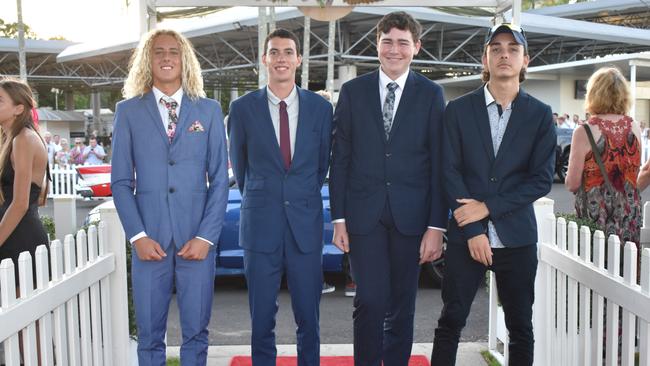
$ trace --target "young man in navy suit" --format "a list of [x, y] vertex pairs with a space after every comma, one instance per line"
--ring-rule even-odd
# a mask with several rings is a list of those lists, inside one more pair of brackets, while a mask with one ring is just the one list
[[200, 65], [188, 40], [173, 30], [156, 29], [144, 35], [133, 56], [132, 65], [124, 87], [125, 100], [116, 105], [111, 182], [115, 205], [126, 234], [132, 245], [132, 282], [138, 337], [138, 359], [141, 366], [166, 364], [165, 337], [169, 304], [174, 286], [180, 313], [182, 336], [180, 355], [182, 365], [206, 365], [209, 323], [214, 287], [216, 245], [222, 228], [228, 196], [227, 155], [223, 119], [218, 102], [205, 98]]
[[410, 63], [420, 48], [421, 26], [406, 12], [394, 12], [383, 17], [377, 27], [377, 44], [380, 69], [345, 83], [341, 89], [335, 114], [335, 127], [330, 185], [330, 199], [334, 229], [334, 243], [342, 250], [349, 253], [357, 287], [354, 303], [354, 356], [356, 365], [406, 365], [410, 357], [413, 337], [413, 325], [420, 264], [438, 258], [442, 252], [442, 236], [448, 221], [448, 209], [442, 190], [441, 165], [442, 120], [444, 108], [444, 99], [441, 87], [425, 77], [410, 70]]
[[331, 104], [315, 93], [298, 88], [295, 83], [296, 70], [301, 62], [298, 38], [292, 33], [283, 29], [277, 29], [266, 37], [262, 60], [268, 72], [268, 85], [232, 102], [229, 113], [231, 162], [242, 197], [240, 224], [240, 244], [244, 249], [244, 266], [248, 285], [252, 330], [251, 340], [252, 360], [255, 366], [276, 366], [275, 319], [278, 308], [277, 298], [283, 273], [286, 274], [296, 323], [298, 366], [319, 365], [319, 304], [322, 288], [323, 212], [321, 190], [329, 167], [332, 113]]
[[435, 334], [431, 365], [454, 365], [459, 338], [478, 287], [483, 283], [486, 270], [492, 270], [496, 276], [499, 299], [502, 305], [509, 334], [509, 365], [532, 365], [534, 344], [532, 322], [532, 311], [537, 260], [537, 233], [533, 205], [534, 201], [546, 195], [552, 187], [556, 139], [551, 108], [520, 89], [529, 60], [526, 37], [521, 27], [506, 23], [497, 25], [489, 31], [482, 58], [484, 86], [449, 103], [445, 111], [444, 128], [444, 166], [445, 189], [453, 214], [448, 233], [448, 243], [445, 255], [446, 271], [442, 291], [444, 305]]

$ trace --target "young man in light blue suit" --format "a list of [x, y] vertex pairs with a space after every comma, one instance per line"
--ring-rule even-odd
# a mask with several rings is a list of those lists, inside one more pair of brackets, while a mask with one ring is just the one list
[[138, 359], [141, 366], [166, 364], [165, 345], [164, 341], [169, 303], [175, 285], [182, 329], [181, 361], [182, 365], [205, 365], [208, 345], [208, 325], [212, 304], [216, 248], [224, 218], [228, 192], [227, 159], [224, 124], [219, 104], [204, 97], [200, 66], [189, 42], [177, 32], [166, 30], [155, 30], [144, 36], [133, 56], [132, 65], [124, 87], [125, 100], [117, 104], [113, 136], [113, 153], [111, 182], [115, 205], [126, 234], [133, 246], [132, 267], [132, 282], [138, 332]]
[[312, 92], [298, 88], [295, 84], [295, 73], [301, 59], [296, 36], [287, 30], [278, 29], [267, 36], [262, 60], [268, 71], [269, 82], [267, 86], [237, 99], [231, 104], [229, 117], [231, 162], [242, 197], [240, 231], [240, 244], [244, 249], [244, 262], [249, 292], [249, 302], [252, 321], [251, 347], [253, 366], [276, 366], [276, 352], [274, 331], [276, 314], [278, 309], [277, 299], [283, 272], [287, 278], [297, 330], [298, 365], [319, 365], [319, 303], [322, 287], [323, 210], [320, 191], [328, 171], [330, 150], [332, 107], [324, 98]]

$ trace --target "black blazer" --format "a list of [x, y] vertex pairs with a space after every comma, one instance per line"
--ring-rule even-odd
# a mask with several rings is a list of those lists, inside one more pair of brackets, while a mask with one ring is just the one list
[[[457, 198], [472, 198], [486, 203], [490, 213], [489, 218], [494, 224], [499, 238], [506, 247], [517, 247], [535, 244], [537, 240], [537, 229], [533, 206], [534, 201], [546, 195], [552, 187], [555, 158], [556, 134], [552, 119], [552, 112], [550, 107], [526, 93], [521, 88], [513, 103], [513, 109], [496, 158], [494, 154], [489, 121], [483, 87], [482, 87], [449, 103], [445, 111], [444, 126], [444, 184], [451, 210], [458, 208]], [[488, 218], [460, 228], [452, 217], [448, 234], [450, 242], [462, 242], [487, 231]]]
[[361, 76], [345, 83], [341, 89], [334, 117], [335, 130], [333, 138], [332, 162], [330, 173], [330, 200], [333, 219], [345, 218], [347, 229], [351, 234], [365, 235], [376, 226], [388, 199], [397, 229], [405, 235], [420, 235], [430, 226], [446, 228], [448, 220], [448, 209], [442, 188], [441, 167], [441, 144], [444, 101], [442, 88], [425, 77], [411, 71], [408, 76], [393, 123], [389, 140], [385, 139], [379, 91], [379, 70]]

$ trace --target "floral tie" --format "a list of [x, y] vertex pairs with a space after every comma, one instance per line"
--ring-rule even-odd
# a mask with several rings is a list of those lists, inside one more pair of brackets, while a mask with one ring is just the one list
[[382, 112], [383, 116], [384, 128], [387, 141], [389, 139], [393, 121], [393, 116], [395, 100], [395, 91], [399, 85], [395, 82], [391, 82], [386, 85], [388, 92], [385, 98]]
[[173, 139], [175, 134], [178, 117], [176, 111], [178, 104], [175, 100], [169, 97], [164, 96], [160, 98], [160, 103], [164, 105], [168, 111], [168, 117], [167, 134], [170, 144]]

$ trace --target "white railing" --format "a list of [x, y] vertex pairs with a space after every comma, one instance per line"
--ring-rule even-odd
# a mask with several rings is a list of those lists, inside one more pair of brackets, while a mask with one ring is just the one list
[[[606, 241], [602, 231], [596, 231], [592, 237], [588, 227], [578, 228], [575, 222], [568, 223], [562, 218], [556, 219], [550, 204], [551, 211], [536, 206], [539, 231], [539, 262], [535, 288], [534, 324], [535, 342], [535, 365], [590, 365], [612, 365], [635, 366], [635, 353], [639, 354], [639, 365], [650, 365], [650, 249], [642, 249], [640, 277], [637, 274], [638, 254], [636, 245], [631, 242], [625, 243], [621, 262], [621, 244], [618, 237], [613, 235]], [[496, 296], [490, 296], [490, 325], [489, 344], [490, 352], [503, 364], [507, 364], [507, 332], [503, 323], [503, 314], [497, 302]], [[496, 293], [495, 280], [490, 280], [490, 293]]]
[[[127, 365], [129, 361], [128, 314], [126, 291], [125, 241], [123, 232], [114, 208], [102, 209], [99, 230], [91, 225], [87, 234], [80, 229], [75, 238], [71, 235], [66, 235], [63, 246], [59, 240], [54, 240], [49, 247], [49, 264], [47, 246], [42, 245], [37, 248], [35, 255], [35, 267], [36, 281], [33, 280], [32, 258], [29, 252], [21, 253], [18, 263], [20, 297], [16, 299], [16, 286], [14, 264], [10, 258], [0, 262], [0, 342], [4, 350], [4, 362], [7, 366], [20, 365], [108, 365]], [[35, 281], [36, 289], [32, 288]]]
[[66, 165], [64, 166], [56, 165], [50, 168], [50, 172], [52, 180], [49, 186], [48, 198], [61, 197], [67, 197], [74, 196], [81, 199], [81, 196], [77, 195], [75, 187], [78, 185], [78, 175], [76, 169], [75, 169], [77, 165]]

